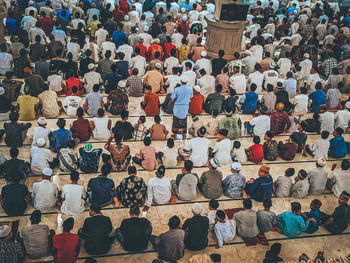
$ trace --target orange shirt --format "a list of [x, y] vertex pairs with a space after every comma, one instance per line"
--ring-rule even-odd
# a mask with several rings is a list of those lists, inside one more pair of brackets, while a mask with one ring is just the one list
[[144, 103], [146, 106], [145, 108], [146, 116], [155, 116], [159, 115], [159, 99], [157, 94], [152, 93], [150, 94], [145, 94], [144, 99]]
[[201, 114], [203, 105], [204, 97], [203, 95], [199, 94], [194, 94], [190, 102], [189, 113], [194, 115], [198, 115]]

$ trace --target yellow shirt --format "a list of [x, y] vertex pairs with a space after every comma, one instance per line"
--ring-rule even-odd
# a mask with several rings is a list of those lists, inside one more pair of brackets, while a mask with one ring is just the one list
[[101, 22], [97, 20], [93, 20], [95, 21], [90, 21], [92, 22], [88, 23], [87, 28], [90, 28], [90, 35], [91, 37], [95, 37], [95, 33], [98, 29], [97, 25], [101, 23]]
[[30, 121], [35, 119], [35, 107], [38, 103], [38, 99], [35, 97], [28, 95], [20, 95], [17, 100], [17, 104], [19, 105], [19, 120], [24, 121]]
[[188, 55], [190, 52], [190, 48], [186, 45], [182, 44], [178, 49], [179, 58], [178, 56], [179, 62], [180, 64], [184, 61], [188, 59]]
[[163, 86], [163, 75], [157, 70], [150, 70], [152, 71], [148, 71], [144, 76], [144, 83], [151, 86], [152, 88], [152, 93], [156, 93], [160, 91], [160, 90]]

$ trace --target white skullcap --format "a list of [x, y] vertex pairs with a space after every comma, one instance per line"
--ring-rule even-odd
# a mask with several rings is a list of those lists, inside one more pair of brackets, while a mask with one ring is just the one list
[[88, 65], [88, 69], [91, 70], [96, 66], [92, 63], [91, 63], [89, 64]]
[[196, 215], [200, 215], [203, 210], [203, 208], [201, 204], [197, 202], [193, 204], [192, 207], [192, 212]]
[[7, 225], [4, 225], [0, 226], [0, 238], [3, 238], [8, 236], [11, 231], [11, 228]]
[[317, 163], [319, 166], [324, 167], [325, 166], [327, 162], [325, 158], [323, 157], [321, 157], [317, 159]]
[[124, 20], [127, 20], [125, 21], [129, 20], [129, 16], [127, 15], [125, 15], [124, 18]]
[[36, 142], [39, 147], [43, 147], [44, 146], [46, 142], [44, 138], [38, 138]]
[[0, 95], [3, 95], [5, 93], [5, 89], [2, 87], [0, 87]]
[[187, 16], [183, 16], [182, 19], [184, 22], [187, 21]]
[[181, 82], [186, 83], [189, 81], [189, 80], [188, 76], [184, 75], [182, 76], [181, 77]]
[[52, 169], [48, 168], [44, 168], [42, 172], [43, 175], [50, 176], [52, 175]]
[[148, 26], [144, 26], [144, 31], [147, 32], [149, 31], [149, 27]]
[[303, 56], [308, 59], [310, 56], [308, 53], [305, 53]]
[[202, 51], [200, 55], [202, 56], [200, 57], [206, 57], [207, 56], [207, 52], [206, 51]]
[[118, 82], [118, 86], [122, 88], [124, 88], [126, 86], [125, 82], [121, 80], [121, 81]]
[[155, 66], [157, 69], [161, 69], [162, 65], [160, 63], [156, 63]]
[[345, 107], [348, 109], [350, 109], [350, 101], [348, 101], [347, 103], [346, 101]]
[[45, 117], [41, 117], [38, 119], [38, 123], [39, 125], [43, 125], [47, 124]]
[[232, 169], [236, 171], [240, 171], [241, 169], [241, 164], [238, 162], [234, 162], [231, 167], [232, 167]]
[[200, 92], [200, 86], [199, 85], [195, 85], [193, 88], [195, 91]]
[[184, 13], [186, 10], [183, 6], [180, 11]]

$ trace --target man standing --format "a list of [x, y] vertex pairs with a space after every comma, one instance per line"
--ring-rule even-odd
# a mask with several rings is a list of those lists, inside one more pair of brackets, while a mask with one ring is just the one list
[[182, 134], [184, 139], [186, 137], [187, 129], [187, 112], [188, 114], [190, 100], [193, 96], [193, 92], [192, 88], [191, 88], [186, 85], [189, 80], [190, 79], [186, 76], [182, 76], [181, 79], [181, 86], [176, 88], [175, 89], [171, 96], [171, 101], [175, 101], [174, 108], [174, 113], [172, 127], [173, 137], [177, 138], [176, 137], [176, 134]]

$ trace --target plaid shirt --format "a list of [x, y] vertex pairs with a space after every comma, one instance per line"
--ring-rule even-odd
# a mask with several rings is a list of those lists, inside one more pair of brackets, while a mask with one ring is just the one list
[[148, 130], [144, 124], [142, 122], [138, 127], [138, 129], [134, 131], [134, 137], [136, 141], [143, 141]]
[[129, 96], [134, 97], [140, 97], [144, 95], [143, 89], [143, 85], [142, 80], [140, 77], [133, 75], [127, 79], [126, 86], [128, 89]]
[[337, 68], [337, 60], [333, 57], [331, 57], [327, 59], [322, 63], [322, 67], [324, 71], [326, 77], [328, 78], [333, 68]]

